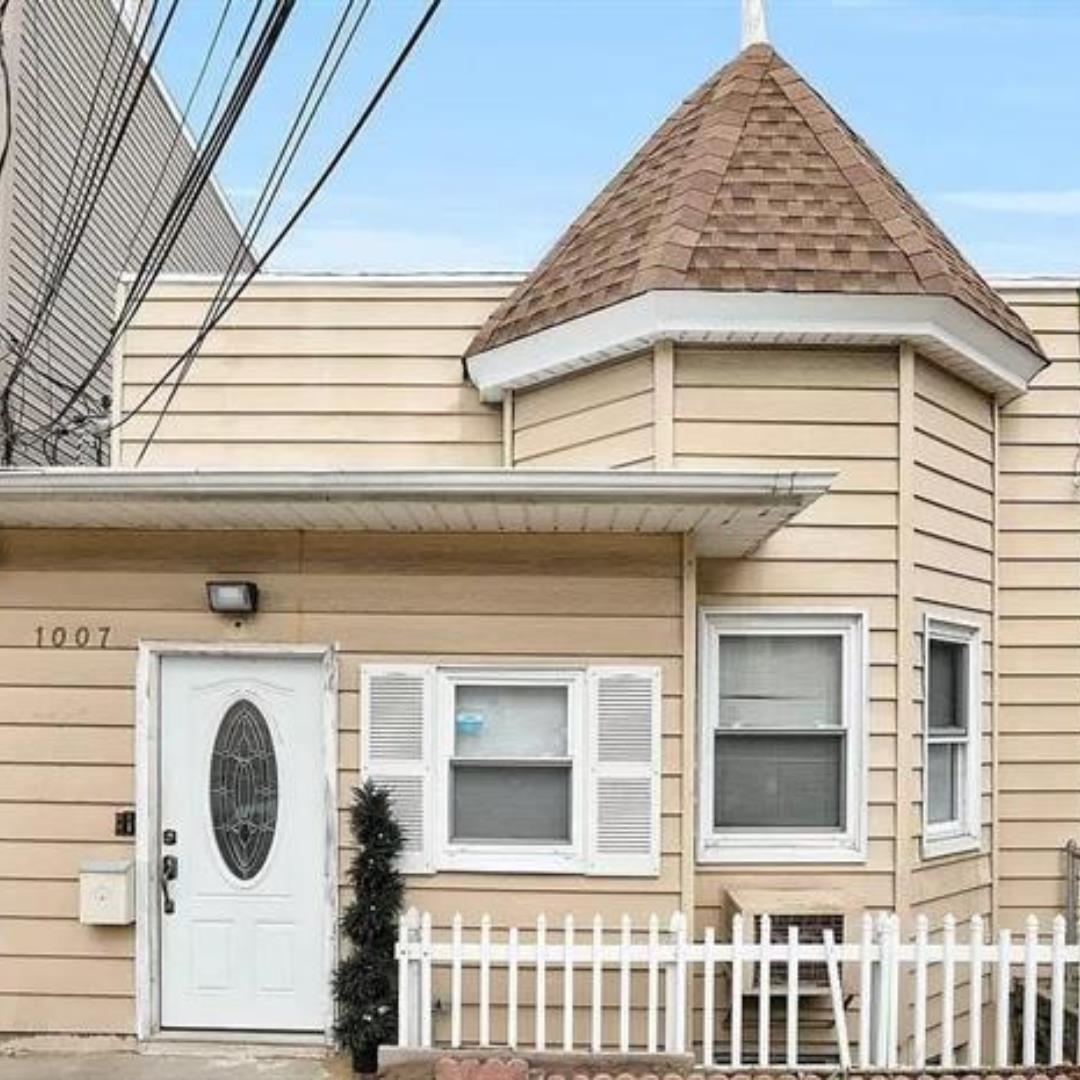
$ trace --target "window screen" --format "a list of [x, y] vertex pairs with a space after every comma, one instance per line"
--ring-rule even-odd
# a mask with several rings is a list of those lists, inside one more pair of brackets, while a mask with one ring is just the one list
[[967, 660], [968, 646], [961, 642], [931, 639], [929, 643], [929, 682], [928, 693], [930, 730], [947, 730], [964, 731], [967, 725]]
[[573, 763], [569, 752], [569, 691], [567, 685], [538, 684], [461, 684], [454, 686], [454, 751], [450, 763], [450, 835], [453, 842], [499, 845], [543, 843], [571, 843]]
[[969, 704], [968, 700], [970, 645], [966, 642], [930, 637], [927, 646], [927, 750], [925, 766], [926, 820], [929, 825], [960, 824], [964, 815], [963, 792], [969, 741]]
[[824, 635], [722, 635], [718, 640], [718, 712], [714, 737], [714, 827], [731, 830], [840, 830], [844, 827], [846, 733], [842, 711], [843, 645], [840, 636]]

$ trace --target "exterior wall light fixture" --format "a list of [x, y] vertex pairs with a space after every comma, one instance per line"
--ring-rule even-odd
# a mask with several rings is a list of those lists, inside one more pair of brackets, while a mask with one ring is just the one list
[[254, 582], [236, 581], [211, 581], [206, 583], [207, 597], [210, 610], [216, 613], [228, 615], [249, 615], [257, 612], [258, 602], [258, 587]]

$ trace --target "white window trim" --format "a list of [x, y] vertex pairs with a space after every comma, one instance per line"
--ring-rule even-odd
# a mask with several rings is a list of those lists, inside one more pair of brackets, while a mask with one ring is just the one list
[[[586, 690], [584, 669], [546, 669], [487, 667], [438, 667], [435, 672], [436, 684], [434, 707], [435, 755], [435, 866], [437, 870], [450, 871], [533, 873], [582, 873], [586, 870], [587, 777], [588, 769], [586, 735]], [[494, 685], [545, 684], [566, 686], [568, 690], [568, 751], [573, 763], [571, 786], [571, 842], [566, 845], [530, 845], [461, 843], [450, 840], [450, 763], [454, 746], [454, 692], [459, 684], [479, 684]]]
[[[869, 621], [865, 612], [839, 609], [820, 610], [703, 608], [700, 613], [699, 810], [698, 860], [703, 863], [791, 863], [864, 862], [867, 854], [867, 765], [869, 757]], [[711, 720], [718, 712], [717, 638], [724, 634], [780, 634], [835, 635], [841, 637], [843, 653], [843, 719], [848, 734], [845, 783], [846, 803], [845, 827], [838, 831], [788, 833], [769, 831], [728, 832], [714, 828], [712, 817], [714, 784], [713, 727]]]
[[[924, 860], [979, 850], [982, 845], [981, 828], [982, 824], [981, 801], [982, 797], [981, 768], [983, 695], [982, 690], [982, 630], [977, 624], [926, 614], [924, 618], [922, 658], [923, 670], [923, 687], [921, 716], [923, 741], [922, 774], [922, 852]], [[929, 729], [929, 650], [931, 639], [960, 643], [967, 648], [968, 693], [967, 742], [964, 774], [960, 796], [960, 815], [957, 821], [933, 824], [929, 823], [928, 778], [930, 738]]]

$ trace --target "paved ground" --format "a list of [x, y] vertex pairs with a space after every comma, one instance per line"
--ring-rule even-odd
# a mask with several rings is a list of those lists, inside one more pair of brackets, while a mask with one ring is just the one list
[[253, 1057], [235, 1051], [216, 1057], [127, 1053], [75, 1052], [68, 1053], [23, 1053], [0, 1057], [0, 1080], [348, 1080], [352, 1074], [345, 1061], [340, 1059]]

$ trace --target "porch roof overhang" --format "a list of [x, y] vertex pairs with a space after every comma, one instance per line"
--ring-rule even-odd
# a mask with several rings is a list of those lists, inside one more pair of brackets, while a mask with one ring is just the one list
[[936, 362], [1005, 402], [1019, 395], [1048, 361], [954, 298], [942, 295], [884, 295], [841, 293], [722, 292], [690, 289], [653, 290], [468, 357], [468, 374], [486, 401], [500, 400], [505, 392], [536, 384], [638, 352], [662, 340], [699, 344], [811, 346], [891, 346], [908, 343]]
[[184, 470], [101, 468], [14, 469], [0, 474], [0, 528], [205, 530], [222, 529], [297, 529], [377, 532], [494, 533], [584, 533], [695, 534], [700, 554], [734, 558], [747, 553], [829, 489], [834, 472], [771, 472], [458, 469], [341, 471], [337, 470]]

